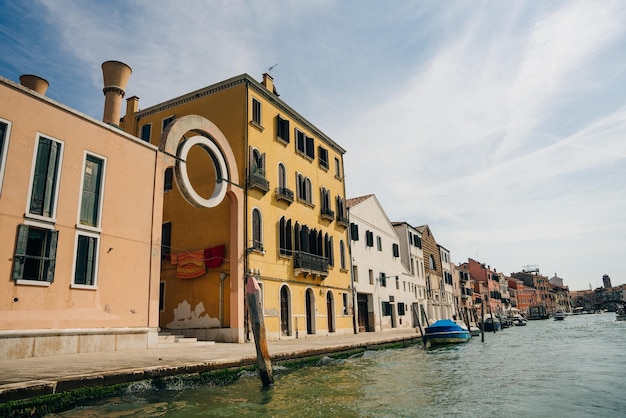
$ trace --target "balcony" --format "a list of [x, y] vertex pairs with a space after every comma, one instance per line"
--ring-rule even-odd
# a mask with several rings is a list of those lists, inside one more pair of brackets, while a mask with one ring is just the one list
[[326, 258], [305, 252], [299, 251], [295, 251], [293, 255], [294, 265], [294, 272], [296, 276], [302, 272], [305, 277], [309, 275], [317, 275], [324, 279], [328, 274], [328, 261]]
[[322, 207], [320, 212], [322, 220], [323, 219], [327, 219], [325, 220], [333, 221], [334, 219], [334, 211], [326, 207]]
[[338, 215], [337, 218], [337, 223], [342, 226], [347, 227], [349, 226], [349, 220], [347, 217], [340, 215]]
[[253, 167], [248, 177], [247, 183], [249, 188], [257, 189], [265, 193], [269, 191], [269, 181], [265, 177], [265, 170], [257, 167]]
[[290, 189], [281, 187], [279, 187], [275, 189], [275, 198], [278, 200], [283, 200], [290, 204], [294, 201], [294, 193]]

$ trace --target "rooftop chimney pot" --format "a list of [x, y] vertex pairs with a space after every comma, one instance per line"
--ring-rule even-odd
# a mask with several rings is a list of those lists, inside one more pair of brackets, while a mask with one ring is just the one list
[[46, 95], [45, 94], [49, 85], [48, 81], [36, 75], [28, 74], [24, 74], [19, 77], [21, 85], [28, 88], [33, 90], [42, 95]]
[[104, 85], [103, 92], [105, 96], [105, 102], [103, 118], [103, 122], [119, 126], [122, 100], [125, 94], [126, 86], [132, 72], [131, 67], [119, 61], [107, 61], [102, 64], [103, 77]]

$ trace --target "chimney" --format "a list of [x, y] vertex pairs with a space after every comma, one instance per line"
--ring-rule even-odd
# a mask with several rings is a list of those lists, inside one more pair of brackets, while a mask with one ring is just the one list
[[263, 79], [262, 83], [265, 88], [277, 96], [279, 96], [279, 95], [274, 85], [273, 79], [269, 73], [264, 73], [263, 75]]
[[49, 85], [48, 81], [38, 76], [30, 74], [24, 74], [19, 77], [21, 85], [28, 88], [33, 90], [42, 95], [46, 95], [45, 94]]
[[118, 61], [107, 61], [102, 64], [104, 86], [103, 90], [105, 97], [105, 102], [103, 118], [103, 122], [114, 125], [119, 126], [122, 100], [125, 94], [126, 85], [133, 70], [127, 65]]

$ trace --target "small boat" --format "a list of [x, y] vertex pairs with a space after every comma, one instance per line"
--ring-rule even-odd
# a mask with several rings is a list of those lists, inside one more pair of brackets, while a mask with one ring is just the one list
[[470, 326], [469, 333], [470, 331], [471, 336], [480, 336], [480, 334], [481, 332], [479, 327], [474, 326]]
[[558, 320], [564, 320], [565, 318], [565, 314], [563, 312], [559, 311], [557, 311], [554, 315], [554, 320], [560, 321]]
[[483, 327], [485, 332], [492, 332], [501, 330], [501, 325], [500, 321], [496, 318], [494, 318], [488, 317], [484, 319], [484, 327]]
[[619, 321], [626, 321], [626, 309], [619, 309], [616, 313], [616, 320]]
[[438, 320], [430, 326], [426, 327], [423, 339], [425, 345], [436, 345], [457, 343], [468, 342], [471, 338], [470, 332], [449, 319], [445, 319], [443, 320]]
[[519, 314], [512, 317], [511, 320], [514, 326], [523, 326], [527, 325], [527, 321]]

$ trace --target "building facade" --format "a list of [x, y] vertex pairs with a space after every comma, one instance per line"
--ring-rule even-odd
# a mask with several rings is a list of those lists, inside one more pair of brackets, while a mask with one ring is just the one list
[[[0, 301], [0, 351], [5, 359], [75, 353], [137, 349], [156, 346], [158, 339], [158, 298], [161, 201], [155, 185], [164, 181], [159, 166], [160, 154], [155, 146], [145, 143], [115, 127], [115, 102], [120, 103], [126, 81], [116, 81], [116, 92], [108, 91], [105, 73], [105, 92], [108, 96], [105, 103], [105, 123], [96, 120], [45, 97], [46, 81], [33, 76], [24, 77], [22, 86], [0, 77], [0, 228], [3, 238], [0, 255], [1, 294], [5, 296]], [[124, 79], [128, 79], [130, 68], [120, 63], [103, 63], [103, 71], [126, 72]]]
[[246, 280], [257, 280], [262, 291], [262, 303], [268, 339], [299, 338], [317, 334], [352, 333], [354, 329], [343, 161], [345, 150], [280, 99], [269, 74], [260, 82], [244, 74], [138, 111], [138, 98], [129, 98], [122, 128], [152, 144], [173, 144], [165, 151], [174, 156], [164, 184], [163, 237], [160, 289], [159, 327], [206, 340], [242, 342], [250, 338], [243, 288]]

